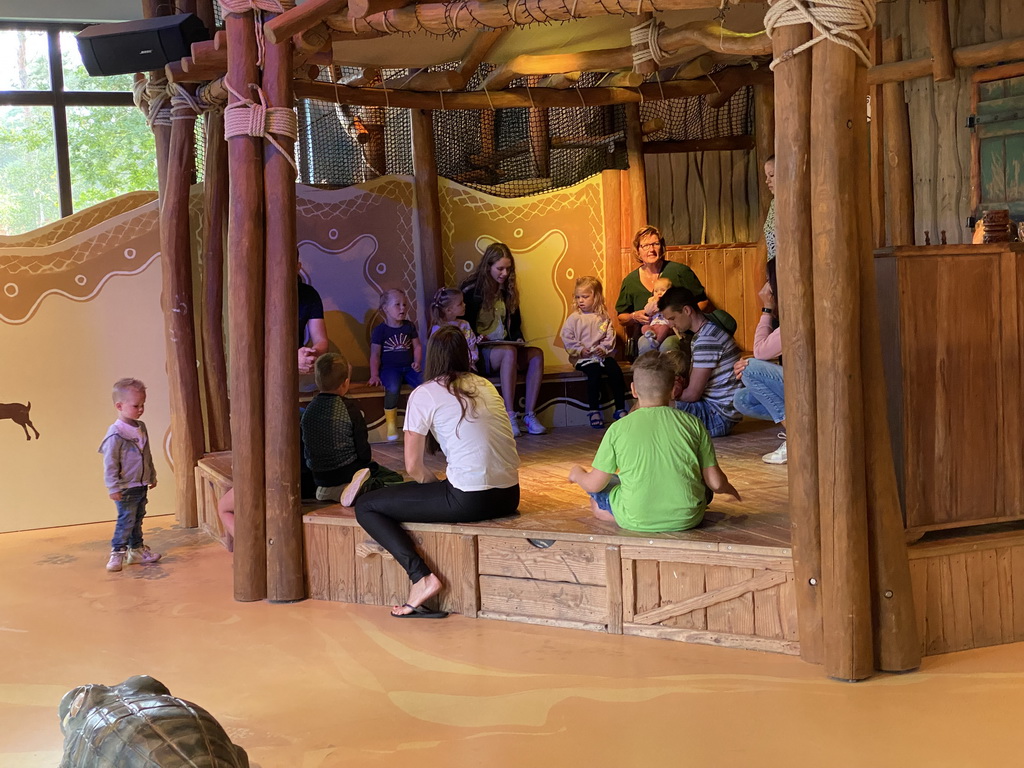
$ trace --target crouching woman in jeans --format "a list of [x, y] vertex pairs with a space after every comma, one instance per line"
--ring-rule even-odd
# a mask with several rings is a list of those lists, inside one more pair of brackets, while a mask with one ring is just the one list
[[[468, 523], [517, 514], [520, 492], [518, 472], [519, 459], [504, 402], [492, 383], [471, 372], [469, 347], [459, 328], [444, 325], [428, 340], [423, 384], [410, 394], [406, 408], [404, 453], [406, 470], [413, 482], [369, 492], [359, 497], [355, 505], [357, 522], [404, 567], [413, 583], [406, 603], [391, 610], [393, 617], [442, 618], [448, 614], [426, 610], [424, 603], [443, 589], [441, 578], [427, 567], [402, 523]], [[424, 464], [425, 451], [440, 449], [447, 461], [446, 480], [440, 481]]]

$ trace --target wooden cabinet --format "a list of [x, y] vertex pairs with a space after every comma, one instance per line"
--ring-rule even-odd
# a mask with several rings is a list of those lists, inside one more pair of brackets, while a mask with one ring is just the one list
[[877, 253], [880, 296], [890, 398], [905, 505], [906, 527], [913, 533], [1024, 518], [1024, 413], [1021, 370], [1024, 339], [1024, 246], [1016, 244], [896, 248]]

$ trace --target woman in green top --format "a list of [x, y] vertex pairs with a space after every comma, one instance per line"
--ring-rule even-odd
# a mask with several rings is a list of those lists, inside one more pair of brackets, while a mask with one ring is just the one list
[[[618, 318], [625, 328], [628, 338], [637, 338], [641, 327], [650, 321], [651, 317], [644, 309], [652, 296], [656, 281], [662, 277], [669, 279], [673, 285], [685, 287], [702, 301], [708, 300], [699, 279], [689, 267], [681, 263], [668, 261], [665, 257], [665, 241], [659, 230], [653, 226], [645, 226], [634, 236], [633, 244], [640, 265], [623, 279], [616, 304]], [[662, 343], [660, 350], [665, 351], [679, 348], [679, 337], [671, 336]]]

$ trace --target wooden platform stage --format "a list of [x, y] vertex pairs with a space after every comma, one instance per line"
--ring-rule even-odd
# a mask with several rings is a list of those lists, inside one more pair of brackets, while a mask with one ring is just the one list
[[[786, 501], [787, 468], [763, 464], [760, 456], [778, 447], [777, 429], [761, 424], [742, 425], [738, 433], [715, 441], [720, 463], [743, 496], [743, 502], [714, 500], [701, 527], [683, 533], [637, 535], [591, 517], [588, 496], [565, 480], [572, 463], [588, 465], [604, 432], [585, 427], [558, 429], [544, 436], [525, 436], [516, 442], [522, 459], [520, 516], [470, 525], [409, 525], [427, 562], [447, 582], [439, 606], [466, 615], [788, 653], [799, 652]], [[336, 505], [305, 506], [306, 568], [310, 598], [387, 606], [403, 603], [409, 588], [408, 576], [356, 524], [352, 510]], [[402, 466], [402, 445], [373, 446], [376, 460], [395, 469]]]

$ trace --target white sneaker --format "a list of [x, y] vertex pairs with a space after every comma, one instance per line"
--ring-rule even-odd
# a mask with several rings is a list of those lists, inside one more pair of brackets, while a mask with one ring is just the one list
[[127, 552], [121, 551], [112, 551], [105, 567], [107, 571], [116, 572], [121, 571], [123, 562]]
[[536, 414], [532, 412], [524, 414], [524, 424], [530, 435], [540, 435], [544, 434], [548, 431], [540, 422]]
[[767, 454], [763, 455], [762, 459], [764, 463], [775, 465], [783, 465], [787, 463], [787, 443], [785, 433], [780, 433], [779, 437], [783, 439], [782, 444], [774, 451]]
[[371, 472], [370, 468], [363, 468], [355, 472], [350, 482], [345, 488], [341, 495], [339, 500], [342, 506], [351, 507], [359, 494], [363, 485], [370, 476]]
[[325, 487], [326, 486], [318, 486], [315, 495], [317, 500], [323, 502], [339, 502], [342, 494], [347, 487], [346, 483], [341, 485]]
[[517, 438], [521, 436], [522, 432], [518, 423], [518, 414], [514, 412], [507, 412], [510, 420], [513, 437]]
[[[151, 564], [160, 560], [162, 554], [153, 552], [145, 545], [139, 548], [128, 548], [125, 560], [125, 564]], [[113, 560], [113, 554], [111, 559]]]

